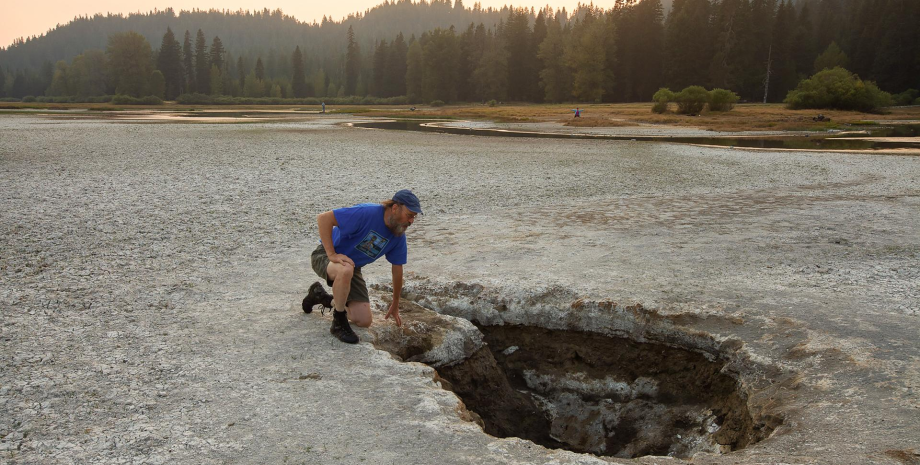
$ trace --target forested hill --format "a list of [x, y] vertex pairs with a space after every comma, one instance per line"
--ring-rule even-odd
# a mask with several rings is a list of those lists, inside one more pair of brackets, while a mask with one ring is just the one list
[[920, 0], [674, 0], [667, 15], [664, 0], [616, 0], [610, 9], [582, 4], [573, 12], [507, 6], [497, 10], [465, 7], [461, 0], [396, 0], [339, 21], [305, 24], [278, 11], [247, 12], [195, 11], [176, 14], [171, 10], [134, 15], [82, 18], [0, 52], [0, 99], [50, 98], [68, 100], [113, 96], [190, 101], [203, 98], [311, 98], [396, 99], [411, 102], [567, 101], [590, 102], [648, 101], [662, 87], [679, 90], [700, 86], [732, 91], [745, 100], [779, 102], [810, 75], [839, 68], [849, 81], [852, 73], [890, 93], [906, 93], [903, 100], [913, 102], [920, 85]]
[[186, 29], [194, 36], [198, 29], [204, 30], [208, 37], [219, 36], [228, 52], [235, 55], [274, 51], [283, 51], [286, 56], [299, 45], [307, 57], [325, 55], [331, 49], [344, 51], [347, 29], [353, 25], [360, 46], [365, 50], [372, 50], [375, 41], [381, 39], [392, 40], [400, 31], [407, 38], [439, 27], [446, 29], [453, 25], [457, 30], [466, 29], [470, 23], [481, 24], [493, 29], [508, 16], [508, 7], [497, 9], [468, 8], [459, 0], [453, 3], [449, 0], [414, 3], [408, 0], [387, 1], [361, 14], [351, 15], [343, 20], [317, 23], [305, 23], [284, 14], [281, 10], [256, 12], [204, 11], [182, 11], [177, 14], [171, 9], [143, 14], [117, 15], [100, 15], [76, 18], [68, 24], [59, 26], [40, 36], [19, 41], [4, 50], [0, 50], [0, 66], [7, 70], [26, 69], [38, 69], [46, 63], [69, 60], [89, 49], [105, 49], [109, 35], [119, 32], [133, 31], [141, 34], [152, 44], [159, 44], [168, 26], [180, 39]]

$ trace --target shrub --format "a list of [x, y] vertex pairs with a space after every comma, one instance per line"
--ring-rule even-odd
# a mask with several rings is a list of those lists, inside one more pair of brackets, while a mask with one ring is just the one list
[[658, 102], [671, 102], [675, 100], [676, 95], [668, 88], [660, 88], [652, 97], [653, 101]]
[[128, 95], [115, 95], [111, 100], [111, 104], [122, 105], [160, 105], [164, 102], [159, 97], [152, 95], [140, 98], [136, 98]]
[[6, 102], [11, 103], [15, 102], [17, 103], [21, 101], [19, 98], [7, 97], [3, 97], [5, 98], [0, 98], [0, 102]]
[[675, 99], [678, 106], [678, 113], [691, 115], [698, 114], [703, 110], [705, 106], [709, 101], [709, 93], [701, 86], [688, 86], [682, 90], [677, 94]]
[[212, 104], [212, 98], [211, 96], [199, 93], [183, 93], [176, 97], [176, 102], [180, 104]]
[[663, 102], [656, 102], [654, 103], [652, 108], [652, 112], [660, 114], [667, 112], [669, 106], [669, 102], [665, 101], [661, 101]]
[[654, 103], [652, 108], [652, 112], [660, 114], [665, 113], [668, 109], [669, 103], [675, 100], [676, 96], [669, 88], [660, 88], [652, 97]]
[[916, 89], [910, 89], [900, 93], [892, 96], [896, 105], [903, 106], [910, 105], [920, 96], [920, 92]]
[[26, 95], [28, 96], [24, 96], [21, 101], [25, 103], [29, 103], [34, 102], [36, 101], [36, 97], [31, 95]]
[[441, 100], [435, 100], [431, 102], [430, 101], [430, 106], [435, 107], [441, 107], [445, 105], [445, 104], [446, 103]]
[[487, 105], [490, 107], [494, 107], [498, 105], [498, 102], [494, 99], [487, 101]]
[[829, 109], [852, 110], [864, 112], [876, 112], [882, 107], [890, 106], [893, 102], [891, 95], [880, 90], [873, 82], [860, 80], [858, 76], [841, 67], [837, 67], [818, 72], [810, 78], [800, 82], [796, 88], [788, 93], [784, 101], [790, 109]]
[[108, 103], [112, 101], [113, 96], [109, 95], [104, 95], [100, 96], [91, 96], [82, 98], [82, 103]]
[[739, 96], [730, 90], [716, 88], [709, 92], [709, 107], [710, 111], [728, 111], [732, 109], [735, 103], [739, 100]]

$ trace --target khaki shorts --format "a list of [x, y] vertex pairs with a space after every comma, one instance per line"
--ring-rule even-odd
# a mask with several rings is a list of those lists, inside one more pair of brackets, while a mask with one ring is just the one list
[[[370, 302], [366, 283], [362, 275], [360, 267], [356, 267], [351, 282], [351, 287], [346, 302]], [[331, 288], [334, 283], [327, 277], [327, 268], [330, 261], [321, 243], [313, 252], [311, 256], [311, 264], [313, 269], [318, 276], [326, 280], [327, 285]]]

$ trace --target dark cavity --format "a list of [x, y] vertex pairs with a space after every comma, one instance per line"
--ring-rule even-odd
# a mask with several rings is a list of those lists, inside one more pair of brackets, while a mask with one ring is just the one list
[[746, 395], [732, 376], [722, 372], [726, 362], [712, 361], [699, 353], [655, 343], [642, 343], [590, 333], [519, 326], [479, 326], [488, 345], [460, 364], [437, 369], [445, 386], [461, 398], [469, 410], [478, 415], [486, 432], [497, 437], [520, 437], [548, 447], [607, 456], [629, 458], [650, 455], [664, 455], [686, 458], [698, 452], [725, 453], [746, 447], [768, 436], [781, 421], [775, 418], [754, 420], [748, 410]]

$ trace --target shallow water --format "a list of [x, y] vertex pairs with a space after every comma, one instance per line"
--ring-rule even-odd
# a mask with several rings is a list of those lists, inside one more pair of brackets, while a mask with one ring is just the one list
[[522, 137], [568, 139], [589, 139], [647, 141], [735, 147], [804, 150], [878, 150], [887, 149], [920, 148], [920, 142], [915, 140], [889, 141], [863, 140], [857, 137], [916, 138], [920, 132], [920, 125], [903, 125], [888, 127], [874, 127], [858, 134], [842, 134], [827, 136], [798, 135], [794, 136], [744, 137], [630, 136], [580, 133], [574, 134], [519, 131], [511, 130], [446, 127], [434, 124], [430, 121], [404, 120], [354, 123], [355, 127], [397, 130], [420, 131], [453, 134], [504, 137]]

